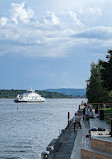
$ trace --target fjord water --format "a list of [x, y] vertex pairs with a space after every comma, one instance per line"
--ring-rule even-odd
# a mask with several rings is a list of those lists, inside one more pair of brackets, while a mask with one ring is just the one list
[[47, 101], [43, 103], [36, 103], [32, 104], [24, 103], [15, 103], [14, 104], [13, 99], [0, 99], [0, 159], [40, 159], [41, 157], [41, 152], [46, 150], [45, 149], [52, 139], [56, 138], [59, 136], [61, 129], [64, 129], [67, 124], [67, 116], [68, 110], [70, 113], [70, 117], [72, 118], [82, 100], [86, 102], [88, 100], [84, 99], [47, 99]]

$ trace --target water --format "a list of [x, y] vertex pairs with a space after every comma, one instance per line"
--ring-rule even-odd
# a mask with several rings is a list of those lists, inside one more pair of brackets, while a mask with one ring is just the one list
[[81, 101], [86, 101], [86, 99], [47, 99], [47, 101], [43, 103], [30, 104], [24, 103], [18, 104], [20, 103], [14, 103], [12, 99], [0, 99], [0, 159], [40, 159], [41, 157], [41, 152], [44, 151], [51, 140], [58, 137], [61, 130], [62, 129], [67, 125], [67, 114], [69, 110], [71, 118], [73, 117], [74, 112], [76, 112]]

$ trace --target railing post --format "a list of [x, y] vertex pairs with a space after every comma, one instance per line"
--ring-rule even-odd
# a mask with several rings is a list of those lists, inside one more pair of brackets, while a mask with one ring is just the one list
[[69, 122], [70, 116], [70, 112], [68, 112], [68, 125], [69, 127]]

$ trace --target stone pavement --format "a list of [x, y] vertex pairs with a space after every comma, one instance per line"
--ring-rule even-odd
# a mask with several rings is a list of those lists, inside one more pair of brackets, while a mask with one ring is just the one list
[[[105, 122], [106, 121], [98, 120], [100, 119], [96, 117], [99, 115], [95, 115], [95, 119], [90, 119], [90, 121], [85, 124], [84, 123], [82, 119], [81, 120], [82, 129], [81, 130], [79, 129], [77, 133], [77, 135], [75, 139], [73, 150], [71, 154], [71, 155], [70, 159], [81, 159], [81, 157], [82, 155], [84, 159], [94, 159], [98, 158], [98, 159], [102, 158], [103, 159], [108, 159], [106, 158], [112, 159], [112, 149], [111, 144], [112, 146], [112, 137], [109, 137], [111, 136], [107, 134], [111, 131], [110, 130], [108, 126]], [[92, 128], [99, 128], [97, 127], [103, 128], [106, 130], [104, 131], [91, 131], [91, 135], [88, 131]], [[86, 137], [86, 135], [90, 135], [92, 136], [90, 137]], [[97, 141], [92, 139], [100, 139]], [[86, 157], [83, 156], [84, 152]], [[91, 156], [88, 157], [88, 155], [89, 155]], [[104, 142], [105, 140], [106, 142], [106, 143]], [[87, 157], [86, 155], [87, 154]]]
[[[89, 122], [84, 123], [83, 120], [83, 118], [81, 116], [81, 111], [79, 114], [81, 118], [81, 123], [82, 129], [79, 128], [77, 124], [76, 131], [75, 133], [73, 127], [73, 122], [71, 122], [71, 125], [67, 126], [64, 130], [62, 134], [58, 137], [58, 145], [57, 149], [50, 154], [49, 154], [47, 159], [81, 159], [81, 155], [83, 159], [112, 159], [112, 157], [111, 153], [109, 153], [110, 150], [111, 152], [111, 149], [107, 150], [108, 152], [107, 152], [103, 152], [102, 149], [95, 149], [95, 144], [94, 135], [95, 137], [99, 136], [101, 140], [101, 136], [103, 140], [105, 140], [105, 136], [100, 134], [102, 134], [105, 132], [98, 132], [97, 136], [95, 136], [95, 132], [92, 132], [92, 130], [90, 134], [90, 129], [95, 127], [97, 128], [99, 127], [104, 128], [106, 129], [105, 133], [106, 137], [106, 139], [112, 141], [112, 138], [106, 134], [111, 131], [110, 130], [106, 123], [103, 121], [99, 120], [98, 115], [95, 115], [95, 119], [90, 119]], [[97, 145], [99, 144], [100, 146], [100, 141], [98, 141]], [[88, 158], [86, 155], [86, 154], [90, 156]], [[93, 148], [92, 145], [92, 140], [93, 142]], [[102, 147], [101, 145], [100, 147]]]
[[94, 128], [99, 128], [97, 127], [102, 128], [106, 129], [104, 130], [106, 131], [95, 131], [91, 132], [91, 137], [95, 138], [93, 137], [97, 138], [95, 137], [99, 138], [103, 138], [101, 139], [106, 138], [108, 139], [106, 140], [110, 139], [108, 140], [112, 140], [112, 137], [111, 139], [110, 135], [108, 135], [110, 131], [110, 128], [109, 127], [104, 120], [99, 120], [99, 118], [95, 118], [97, 119], [90, 119], [89, 123], [90, 121], [90, 128], [91, 130], [94, 126]]
[[76, 137], [76, 131], [74, 134], [73, 124], [73, 122], [70, 126], [65, 129], [65, 131], [59, 139], [59, 142], [60, 144], [57, 150], [54, 154], [54, 158], [52, 159], [70, 159], [71, 154], [73, 149], [75, 137]]
[[[79, 128], [77, 124], [76, 131], [75, 133], [73, 129], [73, 124], [72, 122], [72, 126], [68, 127], [66, 131], [62, 136], [60, 139], [60, 145], [57, 151], [57, 152], [54, 153], [54, 158], [52, 159], [81, 159], [81, 149], [82, 141], [85, 142], [86, 135], [90, 134], [88, 133], [89, 131], [89, 125], [88, 121], [85, 125], [83, 122], [82, 117], [81, 119], [81, 123], [82, 129]], [[86, 141], [90, 143], [90, 139], [86, 139], [89, 141]], [[87, 143], [86, 145], [88, 145]]]
[[79, 128], [77, 132], [77, 134], [74, 144], [73, 151], [72, 151], [70, 159], [81, 159], [81, 149], [82, 145], [85, 145], [85, 147], [89, 145], [88, 144], [90, 145], [90, 138], [86, 138], [86, 135], [89, 135], [89, 125], [88, 121], [85, 125], [84, 123], [82, 119], [81, 118], [81, 123], [82, 129]]

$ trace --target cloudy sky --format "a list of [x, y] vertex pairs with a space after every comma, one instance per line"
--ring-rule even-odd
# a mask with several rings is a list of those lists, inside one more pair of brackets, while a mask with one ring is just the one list
[[20, 0], [0, 0], [0, 89], [27, 89], [31, 85], [34, 89], [57, 88], [86, 88], [86, 81], [89, 77], [90, 73], [90, 65], [92, 61], [97, 62], [98, 58], [104, 59], [108, 49], [112, 49], [112, 22], [111, 18], [112, 14], [112, 0], [28, 0], [24, 1]]

